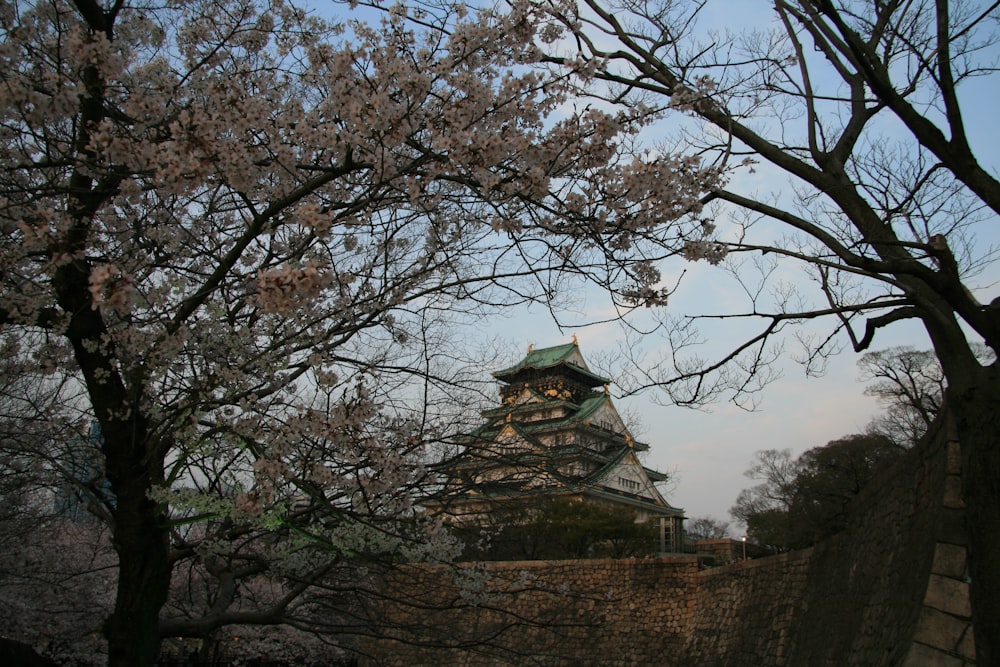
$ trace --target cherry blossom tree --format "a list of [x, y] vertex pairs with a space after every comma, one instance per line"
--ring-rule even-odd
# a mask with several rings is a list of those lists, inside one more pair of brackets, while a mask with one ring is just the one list
[[[589, 92], [609, 103], [632, 102], [670, 112], [685, 123], [662, 145], [780, 177], [782, 192], [759, 192], [753, 178], [733, 179], [704, 198], [714, 204], [715, 234], [704, 240], [679, 235], [676, 247], [693, 260], [704, 259], [734, 273], [749, 300], [746, 310], [704, 314], [701, 323], [720, 320], [734, 328], [741, 317], [754, 325], [743, 344], [713, 360], [687, 354], [700, 339], [692, 327], [700, 318], [680, 318], [669, 328], [675, 347], [659, 366], [646, 362], [638, 384], [663, 386], [677, 402], [692, 403], [727, 395], [737, 400], [760, 389], [781, 352], [779, 337], [795, 324], [803, 343], [802, 359], [814, 369], [843, 343], [860, 352], [869, 348], [875, 338], [902, 322], [916, 323], [924, 329], [947, 384], [945, 407], [960, 439], [963, 455], [963, 490], [968, 519], [971, 592], [978, 662], [991, 665], [1000, 660], [1000, 571], [993, 562], [1000, 545], [1000, 461], [1000, 366], [976, 354], [976, 342], [1000, 350], [1000, 307], [978, 288], [995, 279], [997, 253], [990, 240], [1000, 213], [1000, 182], [982, 147], [992, 145], [992, 128], [977, 130], [967, 111], [973, 97], [996, 90], [998, 2], [950, 0], [921, 1], [779, 0], [756, 7], [771, 23], [733, 32], [723, 22], [702, 29], [712, 10], [727, 10], [726, 3], [610, 0], [512, 0], [511, 6], [550, 12], [552, 31], [565, 37], [547, 50], [547, 63], [576, 67], [582, 60], [595, 68], [598, 82]], [[822, 319], [832, 324], [825, 331], [815, 322]]]
[[[541, 16], [531, 10], [500, 14], [394, 7], [372, 25], [351, 18], [329, 24], [282, 1], [172, 0], [166, 4], [109, 0], [0, 0], [0, 260], [5, 268], [0, 289], [0, 325], [7, 340], [44, 341], [28, 351], [55, 383], [78, 383], [99, 430], [104, 511], [117, 559], [116, 596], [104, 628], [111, 666], [153, 663], [162, 634], [209, 633], [230, 622], [280, 622], [291, 598], [277, 596], [266, 619], [237, 605], [236, 573], [261, 574], [259, 552], [270, 551], [267, 567], [298, 593], [346, 558], [447, 559], [453, 543], [434, 522], [421, 520], [413, 508], [427, 477], [428, 448], [446, 435], [427, 396], [454, 394], [457, 378], [436, 369], [433, 341], [461, 311], [473, 316], [526, 300], [554, 305], [565, 280], [575, 277], [599, 283], [623, 309], [664, 300], [654, 263], [663, 253], [664, 220], [697, 231], [700, 224], [684, 221], [720, 174], [693, 159], [664, 154], [636, 159], [620, 157], [627, 135], [649, 119], [645, 107], [614, 114], [571, 104], [572, 86], [594, 73], [588, 64], [554, 75], [525, 67], [551, 35], [538, 31]], [[182, 619], [163, 611], [183, 558], [193, 558], [218, 581], [200, 619]]]

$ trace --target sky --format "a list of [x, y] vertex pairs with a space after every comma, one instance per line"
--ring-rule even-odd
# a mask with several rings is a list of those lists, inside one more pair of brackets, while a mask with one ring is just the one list
[[[687, 517], [711, 516], [729, 522], [729, 510], [740, 491], [756, 483], [743, 475], [757, 450], [790, 448], [795, 455], [844, 436], [861, 432], [881, 408], [873, 397], [866, 397], [856, 364], [858, 355], [846, 351], [833, 359], [822, 377], [809, 377], [787, 352], [778, 361], [782, 376], [765, 388], [758, 406], [751, 412], [729, 403], [712, 404], [700, 410], [658, 404], [656, 391], [614, 400], [619, 411], [636, 415], [638, 439], [651, 445], [644, 462], [647, 466], [673, 475], [673, 480], [665, 489], [669, 503], [685, 510]], [[544, 309], [522, 308], [506, 312], [493, 321], [479, 323], [477, 336], [485, 332], [506, 342], [512, 349], [508, 358], [484, 361], [484, 374], [502, 368], [525, 353], [529, 344], [540, 347], [564, 344], [576, 333], [584, 356], [589, 360], [616, 353], [623, 339], [619, 328], [612, 324], [560, 329]], [[686, 269], [685, 285], [669, 307], [673, 312], [726, 312], [741, 300], [739, 287], [719, 267], [688, 263], [685, 267], [664, 269], [665, 277]], [[976, 143], [978, 156], [995, 174], [1000, 164], [1000, 143], [993, 129], [996, 108], [1000, 107], [1000, 89], [985, 79], [970, 86], [964, 101], [969, 135], [983, 139]], [[749, 26], [765, 27], [770, 20], [770, 3], [763, 0], [719, 0], [709, 3], [705, 18], [709, 27], [744, 29]], [[731, 189], [762, 192], [787, 190], [787, 181], [779, 172], [761, 166], [736, 173]], [[878, 338], [872, 349], [904, 344], [927, 350], [928, 340], [919, 327], [904, 325], [891, 328]], [[741, 342], [738, 325], [727, 324], [714, 330], [707, 347], [721, 351]], [[995, 268], [972, 284], [982, 303], [999, 296], [1000, 271]], [[580, 306], [584, 319], [600, 320], [604, 305], [598, 299]], [[664, 351], [662, 341], [652, 337], [642, 343], [650, 354]], [[1000, 234], [994, 219], [984, 242], [1000, 244]], [[734, 523], [731, 534], [738, 536], [742, 528]], [[802, 276], [789, 276], [789, 281], [802, 280]]]

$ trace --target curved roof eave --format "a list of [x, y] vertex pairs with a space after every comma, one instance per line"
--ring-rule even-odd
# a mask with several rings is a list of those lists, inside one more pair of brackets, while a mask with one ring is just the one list
[[601, 498], [625, 503], [643, 509], [660, 513], [666, 515], [683, 515], [683, 509], [674, 507], [665, 501], [662, 505], [650, 499], [639, 496], [633, 496], [605, 490], [601, 488], [593, 486], [588, 486], [583, 489], [584, 493], [596, 496]]
[[[499, 380], [504, 380], [525, 369], [533, 369], [542, 370], [562, 364], [578, 350], [576, 342], [558, 346], [538, 349], [530, 351], [520, 362], [508, 368], [493, 372], [492, 375]], [[570, 362], [567, 367], [599, 384], [609, 384], [610, 380], [591, 372], [587, 368]]]

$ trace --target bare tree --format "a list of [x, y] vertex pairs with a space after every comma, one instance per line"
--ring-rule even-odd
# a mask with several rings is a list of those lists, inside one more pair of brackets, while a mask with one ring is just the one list
[[687, 521], [685, 528], [685, 536], [693, 540], [722, 539], [731, 537], [730, 523], [711, 516], [704, 515], [695, 517]]
[[782, 450], [763, 450], [756, 452], [750, 467], [744, 472], [744, 476], [761, 483], [741, 491], [733, 507], [730, 511], [733, 517], [743, 524], [749, 527], [751, 517], [772, 512], [788, 513], [794, 493], [796, 478], [799, 471], [799, 464], [792, 457], [790, 448]]
[[946, 387], [944, 376], [936, 357], [931, 351], [918, 351], [910, 346], [866, 353], [857, 363], [862, 372], [861, 379], [871, 381], [864, 393], [877, 397], [886, 411], [875, 418], [869, 428], [870, 431], [881, 433], [906, 446], [914, 444], [923, 436], [941, 411]]
[[[884, 413], [875, 417], [869, 427], [870, 432], [882, 434], [903, 446], [913, 445], [923, 437], [933, 422], [942, 413], [947, 384], [939, 362], [933, 352], [905, 346], [865, 353], [857, 363], [862, 372], [861, 379], [871, 381], [864, 393], [877, 397], [884, 407]], [[992, 363], [993, 352], [982, 345], [975, 344], [973, 348], [984, 363]]]
[[[770, 8], [771, 26], [737, 33], [697, 28], [710, 2], [583, 0], [576, 2], [510, 2], [515, 11], [545, 11], [563, 37], [543, 59], [556, 65], [590, 62], [604, 84], [589, 91], [611, 103], [626, 102], [686, 114], [682, 134], [671, 143], [733, 167], [758, 168], [788, 176], [784, 191], [773, 196], [738, 185], [717, 188], [705, 199], [719, 205], [708, 234], [692, 237], [679, 230], [676, 249], [690, 259], [705, 259], [737, 271], [751, 304], [745, 311], [706, 314], [721, 319], [744, 317], [760, 323], [743, 345], [715, 360], [693, 359], [678, 352], [645, 374], [645, 384], [665, 387], [678, 402], [693, 403], [731, 391], [736, 398], [759, 389], [780, 349], [772, 347], [786, 328], [822, 318], [833, 322], [827, 331], [803, 328], [806, 363], [819, 364], [845, 340], [856, 351], [867, 350], [881, 330], [906, 320], [922, 324], [948, 386], [945, 403], [962, 443], [964, 495], [970, 529], [970, 575], [978, 662], [990, 665], [1000, 660], [1000, 571], [992, 564], [1000, 544], [1000, 445], [1000, 368], [975, 353], [979, 340], [995, 351], [1000, 347], [1000, 307], [977, 299], [975, 275], [995, 267], [996, 253], [985, 234], [995, 226], [1000, 208], [1000, 183], [976, 150], [993, 138], [972, 135], [964, 110], [970, 95], [995, 90], [998, 2], [777, 0]], [[697, 340], [689, 320], [679, 319], [672, 330], [681, 347]], [[813, 282], [788, 280], [787, 268], [801, 266]]]

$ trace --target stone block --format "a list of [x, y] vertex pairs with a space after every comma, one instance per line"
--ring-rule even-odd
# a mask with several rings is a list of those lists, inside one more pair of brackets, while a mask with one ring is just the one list
[[967, 535], [964, 523], [964, 510], [955, 508], [943, 508], [940, 510], [941, 516], [940, 521], [937, 525], [935, 535], [939, 541], [955, 544], [968, 544]]
[[966, 573], [966, 565], [967, 551], [966, 547], [954, 544], [938, 543], [935, 548], [934, 558], [932, 568], [932, 573], [960, 579], [964, 577]]
[[947, 443], [946, 464], [946, 473], [950, 475], [961, 475], [961, 448], [959, 442], [954, 440]]
[[950, 508], [961, 509], [965, 507], [964, 501], [962, 497], [962, 481], [960, 476], [956, 475], [947, 475], [945, 479], [945, 485], [943, 502], [944, 506]]
[[935, 574], [932, 574], [929, 580], [924, 602], [925, 605], [956, 616], [971, 618], [971, 608], [969, 599], [968, 584], [959, 580]]
[[946, 653], [929, 646], [917, 643], [912, 644], [908, 653], [902, 664], [902, 667], [962, 667], [964, 663], [961, 659], [951, 656]]
[[963, 620], [934, 609], [924, 607], [919, 618], [915, 640], [933, 647], [951, 652], [955, 651], [963, 639], [971, 623], [967, 620]]
[[970, 662], [975, 662], [975, 649], [974, 630], [970, 623], [965, 634], [959, 644], [957, 649], [957, 653], [962, 656]]

